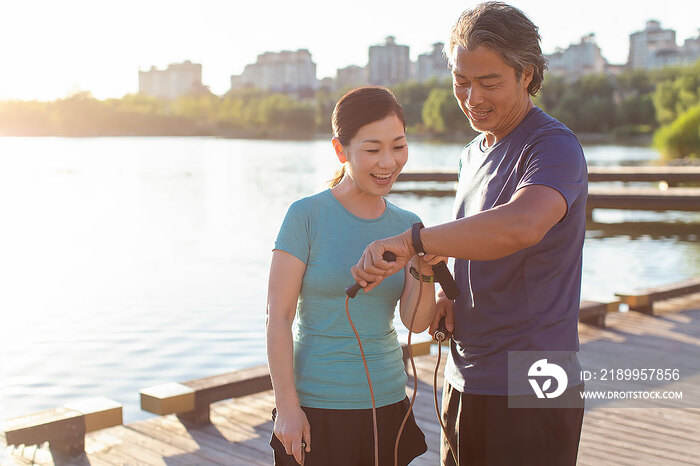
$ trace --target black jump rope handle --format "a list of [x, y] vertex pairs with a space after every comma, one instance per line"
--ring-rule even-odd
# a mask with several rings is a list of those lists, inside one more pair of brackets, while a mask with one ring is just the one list
[[[432, 268], [437, 282], [439, 282], [446, 296], [451, 300], [456, 299], [460, 294], [459, 290], [444, 261], [432, 266]], [[432, 337], [438, 341], [443, 341], [447, 339], [451, 336], [445, 325], [445, 317], [440, 320], [438, 328]], [[355, 297], [358, 291], [363, 287], [356, 283], [345, 289], [346, 294], [351, 298]], [[388, 262], [394, 262], [396, 258], [395, 254], [389, 251], [385, 251], [383, 255], [383, 259]]]
[[[345, 292], [350, 298], [354, 298], [360, 289], [363, 287], [357, 283], [352, 285], [345, 288]], [[388, 262], [395, 262], [396, 258], [395, 254], [389, 251], [385, 251], [383, 254], [383, 259]]]

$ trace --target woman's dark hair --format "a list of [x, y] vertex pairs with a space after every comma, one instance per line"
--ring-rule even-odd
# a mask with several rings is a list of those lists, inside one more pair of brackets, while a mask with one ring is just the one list
[[[379, 86], [363, 86], [347, 92], [336, 104], [331, 119], [333, 134], [343, 146], [348, 146], [361, 127], [392, 115], [397, 115], [405, 130], [405, 120], [402, 107], [389, 89]], [[336, 186], [342, 179], [345, 173], [345, 164], [329, 183], [330, 187]]]
[[541, 51], [538, 27], [533, 24], [521, 10], [501, 2], [492, 1], [477, 5], [474, 9], [464, 11], [452, 30], [449, 40], [445, 47], [445, 54], [452, 63], [454, 49], [458, 46], [470, 51], [482, 45], [490, 49], [501, 57], [507, 65], [515, 70], [516, 76], [519, 80], [524, 70], [531, 66], [533, 70], [532, 80], [528, 87], [529, 94], [533, 96], [537, 93], [542, 84], [544, 72], [547, 68], [547, 61]]

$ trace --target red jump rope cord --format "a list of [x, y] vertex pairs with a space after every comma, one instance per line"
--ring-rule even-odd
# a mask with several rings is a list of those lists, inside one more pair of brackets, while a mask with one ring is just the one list
[[[421, 301], [422, 293], [422, 282], [418, 282], [419, 290], [418, 297], [414, 306], [409, 327], [408, 340], [407, 342], [409, 358], [412, 367], [414, 383], [414, 388], [410, 404], [406, 414], [403, 419], [397, 434], [394, 449], [394, 465], [398, 466], [398, 447], [401, 435], [405, 425], [412, 411], [417, 393], [417, 373], [411, 347], [411, 338], [412, 334], [411, 330], [413, 326], [418, 307]], [[374, 444], [375, 466], [379, 466], [378, 439], [378, 432], [376, 412], [376, 406], [370, 374], [359, 335], [350, 316], [349, 309], [349, 295], [345, 301], [345, 309], [348, 320], [356, 337], [366, 373], [372, 404], [373, 428], [374, 434]]]
[[359, 335], [350, 316], [349, 309], [349, 296], [347, 296], [345, 302], [345, 308], [347, 317], [349, 322], [356, 337], [361, 355], [366, 374], [370, 392], [372, 404], [373, 430], [374, 430], [374, 448], [375, 466], [379, 466], [378, 445], [378, 433], [376, 411], [376, 405], [369, 370]]

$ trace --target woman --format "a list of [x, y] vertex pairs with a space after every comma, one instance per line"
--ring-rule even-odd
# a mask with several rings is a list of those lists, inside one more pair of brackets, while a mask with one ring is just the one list
[[[389, 90], [379, 87], [363, 87], [351, 91], [338, 101], [332, 116], [334, 150], [342, 168], [327, 190], [295, 202], [290, 206], [275, 243], [270, 271], [267, 312], [267, 337], [268, 359], [275, 397], [274, 432], [270, 443], [274, 450], [276, 465], [306, 465], [354, 466], [374, 463], [374, 441], [370, 391], [357, 342], [346, 315], [344, 288], [353, 282], [350, 270], [367, 245], [375, 239], [400, 234], [420, 220], [415, 214], [398, 208], [384, 199], [407, 160], [408, 154], [402, 108]], [[394, 441], [409, 404], [405, 391], [406, 377], [402, 360], [402, 352], [392, 323], [396, 302], [400, 299], [401, 321], [408, 327], [415, 307], [414, 333], [424, 331], [433, 319], [435, 303], [431, 266], [442, 258], [420, 259], [416, 256], [410, 261], [405, 273], [390, 277], [369, 294], [359, 293], [350, 304], [349, 312], [360, 336], [372, 380], [379, 433], [380, 465], [394, 464]], [[426, 450], [424, 437], [411, 415], [401, 435], [398, 464], [405, 465]], [[291, 326], [298, 309], [299, 317], [294, 338]]]

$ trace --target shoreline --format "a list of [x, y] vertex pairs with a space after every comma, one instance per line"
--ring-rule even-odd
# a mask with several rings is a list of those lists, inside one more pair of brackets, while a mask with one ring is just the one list
[[[257, 131], [243, 130], [195, 131], [185, 132], [155, 132], [150, 134], [100, 133], [89, 134], [67, 133], [49, 133], [35, 134], [19, 132], [13, 134], [0, 132], [0, 137], [9, 138], [116, 138], [120, 137], [131, 138], [170, 137], [207, 137], [229, 139], [261, 140], [284, 141], [307, 141], [331, 139], [333, 134], [326, 133], [300, 134], [294, 131], [277, 131], [261, 130]], [[650, 147], [652, 139], [651, 135], [621, 138], [609, 133], [575, 133], [580, 142], [587, 145], [606, 145], [610, 144], [639, 147]], [[448, 143], [465, 144], [475, 137], [476, 133], [470, 134], [462, 133], [444, 134], [416, 133], [409, 130], [406, 135], [411, 140], [429, 143]]]

